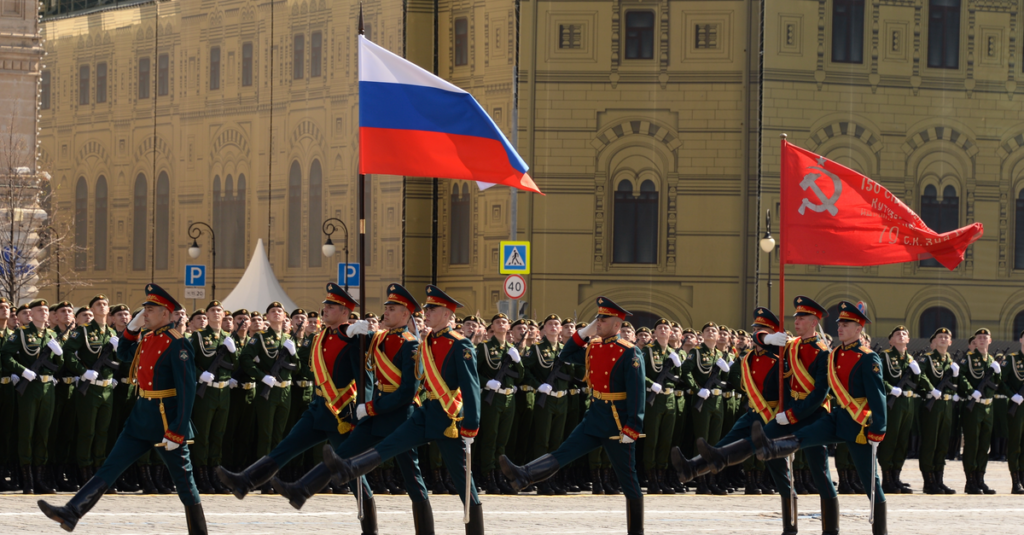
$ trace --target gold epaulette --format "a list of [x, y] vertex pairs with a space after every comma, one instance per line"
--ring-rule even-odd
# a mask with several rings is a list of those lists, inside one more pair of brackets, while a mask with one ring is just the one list
[[448, 333], [451, 336], [456, 340], [461, 340], [466, 338], [460, 333], [453, 330]]
[[633, 348], [634, 344], [631, 342], [627, 340], [620, 338], [618, 341], [619, 344], [622, 345], [627, 348]]
[[817, 343], [819, 349], [824, 351], [828, 351], [831, 349], [828, 345], [824, 340], [819, 339]]
[[415, 341], [417, 340], [416, 336], [411, 333], [407, 331], [402, 335], [405, 340], [410, 341]]
[[168, 335], [174, 339], [180, 339], [184, 336], [176, 329], [173, 328], [166, 331]]

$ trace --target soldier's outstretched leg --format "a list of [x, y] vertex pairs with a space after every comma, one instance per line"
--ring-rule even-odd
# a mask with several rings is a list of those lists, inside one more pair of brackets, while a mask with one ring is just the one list
[[499, 466], [515, 491], [521, 491], [530, 485], [542, 482], [553, 476], [560, 468], [558, 461], [552, 454], [546, 454], [522, 466], [515, 465], [504, 455], [499, 455]]
[[227, 470], [222, 466], [218, 466], [215, 471], [218, 478], [232, 493], [237, 498], [241, 500], [250, 492], [268, 483], [275, 474], [280, 470], [280, 466], [269, 456], [264, 456], [238, 474]]
[[38, 500], [37, 505], [47, 517], [59, 523], [64, 530], [70, 532], [74, 530], [78, 522], [87, 512], [93, 508], [109, 487], [108, 483], [97, 477], [93, 477], [84, 485], [80, 489], [66, 505], [62, 507], [53, 506], [42, 500]]

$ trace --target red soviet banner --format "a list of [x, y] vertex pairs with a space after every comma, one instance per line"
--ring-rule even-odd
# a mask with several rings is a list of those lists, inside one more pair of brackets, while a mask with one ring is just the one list
[[789, 264], [860, 266], [877, 265], [917, 261], [933, 257], [948, 269], [953, 270], [962, 262], [966, 248], [982, 236], [984, 227], [978, 222], [940, 235], [927, 227], [917, 214], [877, 182], [835, 162], [790, 144], [783, 138], [782, 145], [781, 190], [782, 262]]

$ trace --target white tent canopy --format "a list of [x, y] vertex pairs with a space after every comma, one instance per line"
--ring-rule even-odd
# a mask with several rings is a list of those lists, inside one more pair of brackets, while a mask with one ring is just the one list
[[259, 239], [252, 257], [242, 277], [232, 292], [222, 302], [223, 307], [227, 310], [233, 311], [241, 309], [253, 310], [262, 312], [271, 303], [275, 301], [280, 302], [287, 312], [298, 308], [282, 288], [277, 279], [269, 262], [262, 239]]

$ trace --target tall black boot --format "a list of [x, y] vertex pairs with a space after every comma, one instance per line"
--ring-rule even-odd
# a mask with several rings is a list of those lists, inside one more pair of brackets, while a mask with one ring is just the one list
[[718, 482], [718, 476], [716, 475], [710, 474], [705, 477], [707, 486], [711, 493], [715, 495], [727, 495], [728, 491], [720, 486]]
[[955, 490], [945, 485], [944, 480], [944, 470], [939, 470], [934, 473], [937, 488], [939, 489], [944, 493], [948, 495], [956, 494]]
[[74, 484], [74, 477], [70, 465], [62, 464], [57, 469], [57, 476], [56, 480], [57, 490], [64, 492], [75, 492], [78, 490], [78, 486]]
[[746, 474], [746, 483], [744, 491], [744, 494], [749, 495], [761, 495], [762, 492], [757, 482], [757, 473], [753, 471], [748, 471]]
[[891, 470], [894, 481], [900, 493], [907, 494], [912, 494], [913, 492], [909, 485], [901, 480], [901, 476], [902, 468], [896, 469]]
[[512, 495], [519, 494], [508, 483], [501, 472], [496, 469], [491, 472], [493, 478], [501, 494], [506, 495]]
[[541, 482], [553, 476], [560, 467], [558, 461], [550, 454], [546, 454], [521, 467], [514, 464], [504, 455], [499, 456], [499, 465], [502, 472], [509, 481], [513, 489], [520, 491], [530, 485], [536, 483]]
[[995, 490], [988, 487], [984, 480], [985, 472], [979, 471], [975, 473], [975, 481], [977, 486], [983, 493], [987, 495], [996, 494]]
[[158, 493], [158, 491], [152, 478], [150, 466], [146, 465], [141, 465], [137, 467], [140, 478], [140, 480], [143, 495], [154, 495]]
[[484, 486], [484, 490], [486, 494], [499, 494], [500, 490], [496, 481], [494, 472], [490, 471], [485, 474], [483, 482]]
[[809, 469], [800, 471], [802, 472], [801, 479], [803, 480], [804, 486], [807, 490], [809, 494], [819, 494], [819, 490], [814, 483]]
[[99, 500], [107, 490], [108, 486], [101, 478], [91, 478], [64, 507], [55, 507], [42, 500], [38, 500], [37, 504], [41, 511], [49, 518], [59, 523], [63, 529], [69, 532], [73, 531], [77, 523]]
[[670, 463], [675, 471], [680, 482], [684, 484], [697, 478], [710, 473], [712, 468], [709, 460], [703, 456], [698, 456], [691, 459], [686, 459], [679, 447], [673, 447], [670, 451]]
[[185, 510], [188, 532], [189, 535], [208, 535], [208, 530], [204, 512], [201, 503], [191, 505], [186, 505]]
[[600, 469], [591, 469], [592, 489], [592, 494], [597, 495], [601, 495], [606, 494], [601, 480]]
[[215, 470], [217, 476], [224, 485], [241, 501], [248, 493], [266, 484], [280, 469], [277, 463], [268, 456], [264, 456], [240, 473], [231, 472], [219, 465]]
[[[475, 504], [471, 502], [469, 509], [470, 514], [469, 523], [465, 524], [465, 531], [466, 535], [484, 535], [484, 520], [482, 508], [482, 504]], [[471, 499], [471, 497], [467, 495], [467, 499]]]
[[200, 494], [212, 494], [216, 492], [209, 480], [208, 475], [208, 467], [204, 466], [197, 466], [194, 471], [196, 486]]
[[982, 494], [982, 490], [978, 486], [976, 482], [976, 472], [965, 472], [966, 478], [965, 493], [973, 495], [977, 495]]
[[1024, 494], [1024, 487], [1022, 487], [1020, 479], [1020, 473], [1015, 471], [1010, 471], [1011, 477], [1012, 487], [1011, 494]]
[[627, 535], [643, 535], [644, 531], [644, 518], [643, 497], [636, 499], [627, 499]]
[[119, 479], [118, 486], [119, 490], [132, 493], [140, 491], [140, 485], [138, 484], [137, 467], [133, 463]]
[[874, 508], [874, 521], [872, 525], [872, 535], [887, 535], [887, 513], [886, 502], [876, 502]]
[[54, 494], [55, 492], [48, 484], [46, 481], [45, 473], [48, 467], [42, 466], [36, 466], [34, 469], [34, 486], [35, 494]]
[[415, 535], [434, 535], [434, 522], [430, 500], [424, 500], [417, 502], [412, 502], [412, 509], [415, 531]]
[[763, 495], [764, 494], [775, 494], [776, 491], [773, 486], [774, 482], [766, 470], [756, 471], [757, 483]]
[[802, 476], [802, 470], [798, 470], [794, 469], [792, 472], [792, 483], [795, 491], [797, 495], [806, 495], [810, 493], [805, 486]]
[[711, 490], [709, 488], [707, 482], [708, 475], [702, 475], [695, 478], [696, 488], [696, 494], [701, 495], [706, 495], [711, 494]]
[[623, 494], [615, 479], [615, 474], [613, 470], [609, 468], [604, 468], [602, 471], [602, 481], [605, 489], [605, 493], [609, 495], [616, 495]]
[[754, 450], [758, 459], [762, 461], [767, 461], [782, 458], [794, 453], [800, 448], [800, 440], [791, 435], [778, 438], [773, 440], [767, 437], [764, 432], [760, 421], [755, 421], [752, 427], [752, 436], [754, 444]]
[[656, 471], [654, 470], [647, 470], [647, 494], [662, 494], [662, 490], [659, 483]]
[[837, 493], [847, 495], [856, 494], [851, 484], [851, 475], [849, 470], [838, 470], [839, 482]]
[[797, 506], [798, 499], [789, 493], [781, 492], [783, 528], [783, 535], [795, 535], [798, 533]]
[[333, 478], [338, 482], [344, 484], [370, 472], [376, 468], [382, 461], [380, 456], [376, 449], [371, 449], [352, 457], [345, 459], [338, 456], [329, 444], [325, 444], [323, 451], [323, 462], [330, 471]]
[[671, 480], [676, 478], [666, 469], [658, 469], [654, 471], [663, 494], [676, 494], [676, 489], [671, 484]]
[[360, 521], [362, 535], [378, 535], [377, 516], [377, 511], [374, 498], [371, 496], [364, 495], [362, 503], [362, 509], [363, 517]]
[[821, 509], [822, 531], [823, 535], [839, 535], [839, 501], [837, 496], [830, 498], [820, 498]]
[[848, 477], [849, 477], [851, 486], [856, 493], [861, 494], [867, 493], [866, 492], [864, 484], [866, 483], [861, 481], [859, 473], [855, 470], [848, 470]]
[[331, 471], [321, 462], [310, 471], [294, 482], [286, 482], [277, 477], [272, 478], [272, 483], [277, 492], [287, 499], [294, 508], [299, 510], [309, 498], [327, 486], [331, 479]]
[[168, 484], [164, 477], [166, 469], [164, 465], [152, 465], [150, 468], [154, 483], [159, 494], [171, 494], [175, 492]]
[[718, 448], [712, 446], [703, 438], [697, 438], [696, 447], [701, 457], [707, 459], [712, 474], [717, 474], [730, 466], [734, 466], [743, 462], [754, 453], [749, 442], [745, 440], [740, 440]]

